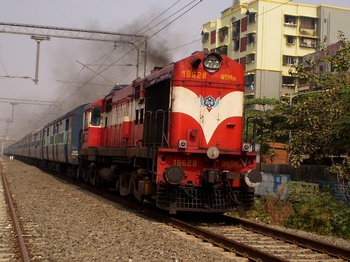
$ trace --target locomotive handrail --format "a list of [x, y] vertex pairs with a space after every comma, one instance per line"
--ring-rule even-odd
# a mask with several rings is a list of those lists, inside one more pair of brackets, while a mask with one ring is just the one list
[[165, 126], [165, 113], [167, 112], [162, 109], [158, 109], [156, 112], [155, 123], [155, 134], [157, 130], [157, 120], [158, 114], [163, 114], [162, 122], [161, 141], [161, 147], [164, 147], [163, 138], [164, 137], [165, 142], [166, 140], [167, 146], [168, 147], [170, 147], [169, 143], [164, 132]]
[[[145, 120], [146, 126], [145, 124], [146, 130], [144, 133], [145, 139], [145, 145], [147, 148], [147, 168], [150, 173], [151, 170], [154, 175], [153, 159], [151, 163], [152, 165], [150, 169], [150, 164], [149, 162], [151, 158], [152, 160], [154, 156], [150, 157], [151, 152], [149, 144], [150, 144], [150, 134], [152, 130], [147, 129], [151, 127], [152, 113], [152, 111], [151, 110], [147, 110], [149, 111], [145, 112]], [[154, 154], [154, 146], [153, 144], [152, 150], [152, 154]]]
[[[252, 150], [255, 151], [257, 151], [256, 145], [258, 141], [260, 145], [260, 148], [258, 149], [259, 159], [261, 159], [262, 148], [263, 140], [262, 134], [263, 122], [262, 117], [258, 116], [253, 116], [255, 117], [247, 117], [246, 124], [246, 136], [245, 141], [248, 142], [248, 138], [249, 134], [248, 135], [249, 124], [249, 120], [252, 120], [253, 126], [252, 136], [251, 141]], [[259, 141], [257, 138], [258, 134], [257, 126], [259, 125], [260, 128], [259, 132], [261, 132]], [[261, 167], [261, 165], [260, 164], [259, 167], [259, 171]]]

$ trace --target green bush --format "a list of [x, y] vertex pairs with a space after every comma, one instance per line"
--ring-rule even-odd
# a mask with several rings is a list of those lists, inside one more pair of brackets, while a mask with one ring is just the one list
[[245, 214], [250, 218], [264, 222], [279, 225], [283, 225], [288, 219], [293, 212], [293, 207], [288, 203], [280, 200], [272, 196], [263, 196], [255, 201], [253, 208]]
[[298, 229], [324, 235], [331, 235], [350, 239], [350, 206], [341, 203], [334, 199], [333, 195], [328, 192], [319, 192], [317, 187], [313, 185], [305, 183], [299, 183], [293, 182], [289, 184], [289, 191], [287, 200], [292, 204], [294, 210], [294, 214], [290, 216], [288, 220], [285, 224], [285, 226], [296, 229]]
[[334, 230], [333, 234], [338, 237], [340, 237], [346, 239], [350, 239], [350, 209], [349, 205], [338, 205], [338, 207], [334, 212], [331, 222], [333, 226]]
[[285, 202], [271, 196], [265, 196], [256, 200], [252, 209], [245, 214], [249, 218], [272, 224], [283, 225], [290, 228], [302, 230], [319, 234], [340, 237], [346, 239], [350, 239], [350, 205], [342, 203], [334, 199], [333, 195], [328, 192], [319, 192], [317, 185], [298, 182], [290, 182], [288, 185], [288, 196]]

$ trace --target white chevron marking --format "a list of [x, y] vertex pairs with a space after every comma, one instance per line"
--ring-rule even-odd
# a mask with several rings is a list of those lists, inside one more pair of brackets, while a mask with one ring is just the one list
[[[243, 113], [243, 92], [232, 92], [220, 98], [220, 102], [218, 106], [209, 110], [205, 107], [201, 106], [200, 101], [199, 95], [188, 89], [181, 86], [174, 86], [173, 89], [173, 97], [172, 112], [177, 112], [186, 114], [190, 116], [200, 124], [202, 128], [207, 144], [208, 144], [213, 134], [218, 126], [226, 119], [230, 117], [241, 117]], [[217, 99], [217, 96], [210, 94], [216, 99]]]

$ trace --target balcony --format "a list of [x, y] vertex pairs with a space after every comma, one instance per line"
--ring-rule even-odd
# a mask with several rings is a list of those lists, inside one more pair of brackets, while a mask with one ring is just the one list
[[300, 28], [299, 31], [300, 35], [307, 36], [311, 36], [316, 37], [316, 29], [310, 29], [304, 28]]
[[313, 39], [301, 37], [300, 40], [300, 47], [315, 48], [317, 47], [317, 39]]

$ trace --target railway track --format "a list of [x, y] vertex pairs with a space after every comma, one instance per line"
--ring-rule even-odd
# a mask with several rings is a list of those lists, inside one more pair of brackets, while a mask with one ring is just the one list
[[[264, 261], [290, 261], [295, 262], [302, 261], [306, 261], [310, 262], [315, 261], [326, 261], [331, 262], [350, 261], [350, 249], [337, 246], [324, 242], [298, 235], [289, 233], [283, 230], [273, 228], [241, 219], [224, 216], [221, 223], [212, 224], [205, 222], [204, 225], [197, 224], [197, 226], [223, 237], [228, 241], [239, 244], [246, 245], [263, 253], [267, 253], [271, 255], [270, 260], [261, 260]], [[272, 260], [273, 256], [276, 260]]]
[[[202, 243], [219, 248], [229, 255], [226, 257], [233, 257], [235, 261], [266, 261], [270, 262], [277, 261], [327, 261], [329, 262], [334, 261], [338, 262], [343, 261], [348, 261], [350, 258], [350, 250], [337, 247], [309, 239], [302, 238], [292, 235], [287, 237], [285, 232], [276, 230], [273, 232], [261, 225], [225, 216], [219, 221], [211, 221], [207, 220], [199, 221], [194, 221], [188, 214], [183, 218], [179, 217], [172, 217], [157, 210], [150, 208], [146, 208], [104, 191], [97, 190], [84, 184], [77, 184], [75, 181], [75, 185], [79, 186], [83, 189], [124, 206], [136, 210], [142, 214], [164, 223], [174, 228], [173, 232], [193, 238], [195, 238]], [[34, 229], [30, 228], [27, 234], [31, 234], [32, 240], [35, 229], [35, 225], [33, 225]], [[58, 176], [66, 180], [71, 180], [64, 176]], [[40, 239], [35, 240], [40, 242]], [[36, 237], [40, 238], [40, 235]], [[35, 255], [40, 256], [40, 254]]]
[[6, 171], [3, 165], [3, 163], [0, 158], [0, 174], [1, 178], [0, 183], [0, 261], [23, 261], [25, 262], [30, 261], [27, 250], [21, 230], [18, 217], [17, 217], [10, 192], [7, 183], [5, 175]]
[[194, 222], [186, 215], [182, 218], [173, 217], [162, 213], [155, 209], [149, 208], [145, 208], [137, 204], [133, 204], [118, 197], [105, 192], [99, 193], [93, 189], [94, 193], [99, 194], [108, 199], [123, 205], [136, 209], [146, 215], [171, 226], [184, 233], [194, 236], [204, 242], [209, 243], [234, 255], [236, 261], [262, 261], [272, 262], [277, 261], [306, 262], [318, 261], [337, 262], [350, 261], [350, 249], [345, 248], [290, 233], [245, 220], [227, 216], [216, 217], [216, 221], [212, 223], [206, 220], [202, 223]]

